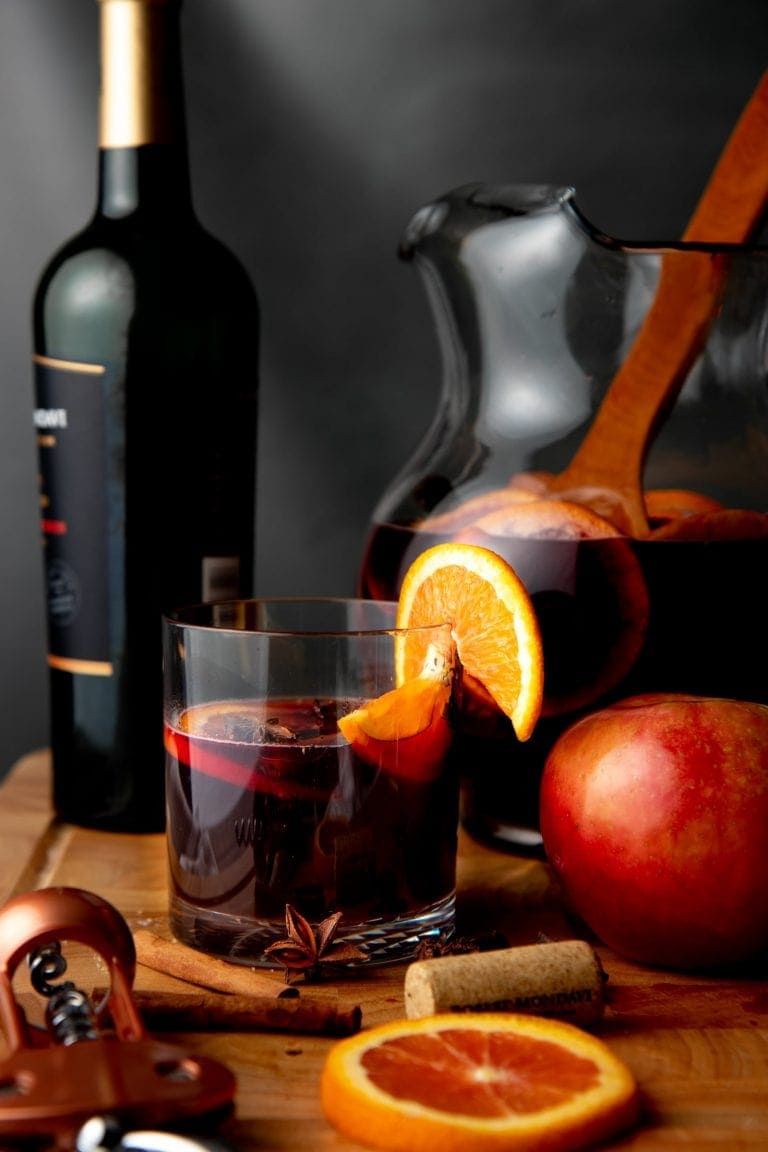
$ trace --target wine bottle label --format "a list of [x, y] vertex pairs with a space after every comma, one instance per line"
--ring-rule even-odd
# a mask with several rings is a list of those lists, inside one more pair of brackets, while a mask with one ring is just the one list
[[89, 675], [111, 676], [108, 612], [109, 535], [104, 406], [108, 369], [102, 365], [75, 363], [34, 356], [37, 407], [34, 413], [39, 462], [41, 515], [45, 562], [49, 645], [48, 662], [52, 667]]

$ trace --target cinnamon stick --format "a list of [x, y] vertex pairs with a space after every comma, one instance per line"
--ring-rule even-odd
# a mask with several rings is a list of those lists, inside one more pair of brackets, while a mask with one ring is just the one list
[[278, 996], [285, 986], [277, 972], [273, 975], [251, 968], [234, 964], [220, 958], [202, 953], [176, 940], [163, 937], [146, 929], [136, 929], [133, 934], [138, 963], [163, 973], [203, 987], [230, 994]]
[[[187, 993], [134, 989], [132, 996], [149, 1031], [231, 1031], [235, 1032], [280, 1031], [340, 1037], [352, 1034], [360, 1030], [362, 1015], [360, 1006], [343, 1006], [323, 999], [275, 998], [268, 996], [212, 993], [202, 990]], [[96, 1000], [103, 998], [106, 989], [95, 989], [93, 995]]]

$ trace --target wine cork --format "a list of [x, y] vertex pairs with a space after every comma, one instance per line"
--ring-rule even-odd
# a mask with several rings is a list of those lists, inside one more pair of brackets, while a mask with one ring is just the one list
[[411, 963], [406, 971], [404, 983], [405, 1012], [409, 1020], [440, 1013], [483, 1011], [509, 1011], [564, 1018], [578, 1025], [593, 1023], [603, 1016], [605, 975], [596, 952], [583, 940], [570, 940], [428, 959]]

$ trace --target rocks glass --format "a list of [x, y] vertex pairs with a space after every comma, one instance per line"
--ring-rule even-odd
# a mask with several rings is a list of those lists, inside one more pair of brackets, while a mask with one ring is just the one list
[[337, 718], [394, 687], [395, 603], [326, 598], [238, 600], [195, 606], [168, 614], [164, 620], [164, 720], [171, 931], [184, 943], [246, 965], [278, 966], [264, 950], [286, 935], [286, 909], [304, 918], [314, 929], [330, 915], [341, 913], [335, 941], [350, 944], [355, 963], [381, 963], [411, 957], [421, 941], [453, 930], [459, 784], [447, 755], [421, 779], [411, 756], [398, 757], [398, 741], [385, 741], [361, 751], [348, 743], [337, 728]]

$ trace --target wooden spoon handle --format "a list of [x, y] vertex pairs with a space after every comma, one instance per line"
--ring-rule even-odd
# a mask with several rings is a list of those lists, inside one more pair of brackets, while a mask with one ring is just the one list
[[765, 212], [768, 189], [768, 71], [763, 76], [733, 129], [684, 232], [683, 239], [689, 242], [728, 243], [743, 243], [749, 240]]
[[[693, 253], [680, 254], [672, 250], [664, 255], [657, 293], [628, 356], [611, 383], [593, 423], [569, 466], [551, 482], [555, 490], [604, 486], [618, 492], [627, 508], [628, 528], [637, 536], [648, 533], [642, 495], [642, 471], [649, 444], [662, 420], [676, 399], [690, 368], [704, 345], [727, 273], [727, 259], [723, 254]], [[683, 236], [689, 242], [742, 243], [749, 239], [764, 213], [768, 199], [768, 76], [766, 72], [735, 126]]]
[[[581, 445], [568, 467], [552, 481], [558, 491], [575, 488], [603, 487], [615, 490], [623, 500], [639, 505], [629, 513], [631, 521], [644, 516], [640, 486], [641, 471], [648, 445], [677, 395], [706, 338], [727, 271], [727, 257], [703, 252], [680, 253], [672, 250], [664, 255], [658, 287], [642, 328], [610, 386]], [[647, 522], [627, 526], [645, 532]]]

